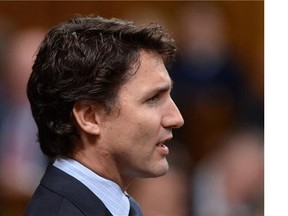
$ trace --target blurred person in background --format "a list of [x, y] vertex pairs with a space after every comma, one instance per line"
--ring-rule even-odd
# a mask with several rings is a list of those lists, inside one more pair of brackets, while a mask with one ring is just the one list
[[27, 87], [27, 92], [34, 118], [38, 127], [38, 139], [43, 153], [54, 160], [53, 165], [49, 165], [40, 183], [33, 196], [25, 214], [29, 216], [36, 215], [87, 215], [142, 216], [142, 211], [133, 198], [126, 193], [127, 188], [135, 178], [159, 177], [167, 173], [169, 167], [166, 157], [170, 152], [165, 143], [172, 138], [172, 129], [183, 126], [183, 118], [170, 96], [172, 82], [166, 68], [177, 52], [173, 39], [163, 31], [160, 25], [153, 25], [146, 27], [138, 27], [131, 22], [127, 22], [117, 19], [107, 19], [100, 17], [74, 17], [52, 28], [46, 35], [40, 46]]
[[41, 152], [36, 140], [35, 136], [37, 132], [35, 123], [33, 120], [28, 100], [26, 94], [26, 86], [31, 70], [33, 62], [33, 57], [37, 50], [39, 44], [44, 35], [44, 31], [40, 29], [29, 29], [16, 31], [12, 31], [10, 37], [5, 40], [6, 46], [5, 52], [3, 57], [5, 60], [1, 74], [1, 89], [4, 97], [1, 101], [1, 108], [5, 107], [5, 111], [1, 117], [0, 146], [0, 179], [1, 201], [1, 210], [4, 215], [19, 215], [17, 203], [20, 209], [25, 205], [35, 189], [46, 167], [46, 159]]
[[[189, 149], [191, 156], [191, 164], [192, 168], [208, 153], [218, 148], [216, 144], [224, 136], [229, 133], [230, 129], [239, 125], [255, 125], [261, 127], [261, 123], [263, 116], [262, 104], [255, 106], [251, 102], [250, 94], [245, 75], [246, 71], [243, 70], [241, 62], [237, 60], [227, 31], [227, 21], [224, 14], [217, 6], [201, 2], [197, 2], [179, 11], [181, 29], [185, 30], [181, 36], [181, 40], [180, 48], [182, 56], [174, 65], [171, 70], [171, 77], [173, 78], [175, 89], [172, 94], [182, 113], [186, 122], [183, 128], [175, 133], [175, 137]], [[258, 119], [254, 120], [250, 115], [257, 112]]]
[[[220, 158], [217, 153], [222, 147], [221, 141], [230, 134], [232, 130], [241, 126], [249, 128], [253, 126], [262, 130], [264, 116], [262, 103], [256, 103], [251, 94], [246, 75], [247, 73], [239, 60], [229, 37], [226, 16], [217, 5], [204, 2], [196, 2], [179, 10], [180, 28], [183, 32], [179, 34], [181, 39], [180, 48], [182, 55], [171, 69], [171, 75], [175, 88], [172, 94], [185, 120], [185, 124], [182, 129], [176, 132], [174, 137], [180, 142], [183, 147], [189, 149], [190, 161], [190, 174], [192, 179], [197, 178], [197, 183], [192, 183], [192, 192], [199, 192], [193, 195], [192, 203], [194, 208], [189, 212], [194, 216], [251, 215], [250, 203], [250, 197], [239, 197], [250, 195], [246, 194], [229, 195], [238, 197], [233, 201], [228, 197], [221, 203], [220, 199], [224, 196], [221, 190], [217, 191], [218, 175], [226, 178], [227, 166], [231, 161], [231, 166], [229, 172], [235, 168], [235, 173], [239, 172], [245, 180], [235, 180], [235, 185], [230, 185], [228, 189], [238, 194], [239, 187], [243, 187], [243, 193], [247, 192], [256, 185], [262, 183], [261, 174], [263, 164], [261, 146], [252, 144], [245, 148], [245, 142], [257, 142], [248, 136], [237, 142], [243, 144], [244, 151], [240, 147], [239, 157], [235, 158], [234, 152], [228, 144], [225, 153], [232, 156], [221, 164], [213, 157]], [[216, 167], [224, 165], [223, 172], [218, 172], [215, 177], [212, 173], [202, 178], [198, 174], [200, 167], [204, 162], [211, 159]], [[255, 155], [255, 165], [246, 170], [244, 162], [242, 171], [238, 166], [244, 158], [247, 152], [247, 161], [252, 162]], [[254, 192], [261, 197], [261, 187]], [[247, 185], [237, 185], [239, 181]], [[230, 178], [237, 178], [232, 173]], [[220, 207], [227, 204], [227, 209]], [[217, 209], [217, 199], [219, 202], [218, 208], [222, 210]], [[229, 184], [234, 181], [229, 179]], [[262, 202], [261, 198], [257, 201]]]
[[7, 111], [7, 102], [5, 88], [5, 73], [4, 73], [6, 69], [6, 54], [9, 48], [8, 46], [9, 38], [11, 37], [12, 25], [9, 21], [9, 20], [4, 18], [0, 16], [0, 102], [1, 100], [0, 109], [0, 135], [3, 127], [3, 119]]
[[257, 130], [247, 128], [243, 131], [239, 131], [232, 134], [223, 140], [220, 148], [208, 156], [200, 162], [193, 174], [192, 181], [192, 215], [199, 216], [259, 216], [264, 215], [263, 209], [264, 189], [264, 158], [263, 137], [262, 133]]

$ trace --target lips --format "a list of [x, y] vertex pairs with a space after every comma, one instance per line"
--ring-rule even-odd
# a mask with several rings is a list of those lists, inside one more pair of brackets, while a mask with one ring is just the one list
[[157, 149], [160, 153], [160, 154], [164, 155], [168, 155], [169, 153], [169, 148], [165, 145], [165, 141], [166, 142], [172, 139], [172, 136], [168, 138], [163, 140], [156, 144]]
[[162, 140], [160, 140], [160, 141], [157, 145], [162, 143], [163, 144], [166, 142], [170, 141], [171, 139], [172, 141], [173, 136], [172, 135]]
[[160, 147], [164, 147], [165, 146], [164, 143], [159, 143], [155, 146]]

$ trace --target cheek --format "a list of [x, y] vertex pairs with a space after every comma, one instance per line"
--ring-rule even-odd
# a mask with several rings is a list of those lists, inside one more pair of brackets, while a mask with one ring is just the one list
[[151, 121], [143, 121], [141, 122], [136, 122], [135, 124], [127, 125], [127, 127], [123, 128], [123, 132], [121, 138], [121, 147], [123, 151], [126, 151], [133, 156], [137, 157], [135, 159], [139, 158], [147, 157], [151, 155], [154, 150], [156, 144], [158, 139], [158, 128], [152, 125], [151, 126]]
[[151, 147], [155, 146], [159, 138], [159, 134], [161, 126], [161, 120], [159, 119], [159, 115], [152, 112], [147, 112], [147, 110], [139, 109], [135, 112], [136, 109], [132, 110], [127, 108], [125, 113], [122, 112], [120, 116], [115, 121], [110, 124], [111, 128], [108, 132], [108, 136], [114, 137], [114, 142], [116, 142], [116, 146], [120, 147], [124, 150], [139, 152], [151, 151]]
[[154, 140], [158, 138], [158, 136], [160, 128], [160, 121], [159, 123], [158, 119], [155, 119], [147, 117], [147, 118], [142, 119], [142, 121], [137, 123], [137, 125], [135, 128], [135, 134], [140, 137], [144, 140]]
[[131, 137], [135, 137], [135, 139], [140, 138], [148, 139], [154, 136], [158, 133], [161, 123], [159, 116], [152, 113], [148, 113], [143, 110], [136, 110], [138, 111], [127, 115], [126, 116], [126, 117], [122, 119], [123, 125], [123, 130], [125, 130], [127, 135]]

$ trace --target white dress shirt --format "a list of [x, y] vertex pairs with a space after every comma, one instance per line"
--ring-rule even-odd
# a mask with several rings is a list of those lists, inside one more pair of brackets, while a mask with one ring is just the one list
[[112, 214], [114, 216], [129, 216], [130, 205], [129, 200], [125, 193], [121, 189], [119, 185], [112, 181], [104, 178], [98, 175], [94, 172], [73, 159], [65, 158], [57, 158], [53, 164], [56, 167], [68, 174], [72, 176], [81, 182], [93, 192], [104, 204], [107, 208]]

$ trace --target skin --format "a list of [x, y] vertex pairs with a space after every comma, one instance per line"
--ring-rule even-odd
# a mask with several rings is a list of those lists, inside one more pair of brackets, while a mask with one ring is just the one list
[[152, 52], [140, 51], [140, 65], [137, 71], [120, 89], [118, 93], [118, 101], [119, 105], [109, 115], [101, 108], [91, 104], [75, 104], [73, 111], [76, 120], [79, 126], [81, 139], [78, 144], [79, 148], [74, 153], [72, 157], [98, 174], [115, 182], [124, 190], [128, 187], [133, 178], [156, 177], [166, 174], [169, 168], [166, 158], [169, 151], [164, 142], [168, 140], [172, 139], [172, 129], [181, 127], [184, 122], [180, 112], [171, 98], [170, 93], [172, 86], [172, 82], [168, 73], [159, 54]]

